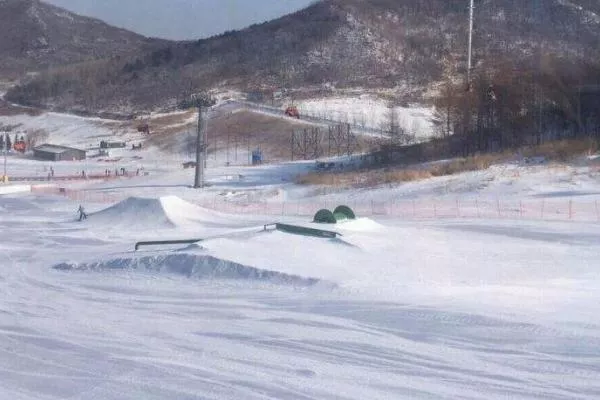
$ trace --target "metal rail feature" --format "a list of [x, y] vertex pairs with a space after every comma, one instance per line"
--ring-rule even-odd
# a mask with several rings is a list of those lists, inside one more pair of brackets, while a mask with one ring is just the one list
[[264, 226], [264, 230], [269, 230], [269, 228], [283, 232], [287, 233], [313, 237], [326, 238], [335, 238], [343, 235], [338, 232], [307, 227], [287, 224], [279, 223], [272, 223]]
[[172, 240], [150, 241], [145, 241], [137, 242], [135, 245], [135, 251], [137, 251], [140, 247], [145, 246], [166, 245], [187, 244], [191, 244], [203, 241], [206, 239], [183, 239], [181, 240]]
[[[270, 223], [263, 226], [262, 232], [272, 230], [276, 230], [292, 234], [323, 238], [335, 238], [343, 235], [338, 232], [325, 230], [320, 229], [294, 225], [279, 223]], [[191, 244], [205, 241], [211, 239], [215, 239], [240, 235], [257, 234], [261, 232], [260, 230], [258, 231], [245, 231], [202, 238], [187, 239], [169, 240], [145, 241], [136, 242], [135, 247], [135, 251], [139, 250], [140, 247], [145, 246], [171, 245], [184, 244]]]

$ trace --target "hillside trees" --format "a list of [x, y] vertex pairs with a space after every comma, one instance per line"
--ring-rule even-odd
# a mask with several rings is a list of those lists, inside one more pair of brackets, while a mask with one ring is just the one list
[[600, 65], [582, 65], [546, 56], [541, 67], [515, 63], [510, 60], [495, 61], [482, 67], [474, 74], [470, 91], [464, 91], [464, 84], [447, 82], [443, 85], [436, 103], [444, 122], [442, 130], [445, 137], [452, 135], [450, 154], [467, 156], [480, 152], [491, 152], [517, 148], [524, 145], [538, 145], [548, 141], [589, 136], [599, 137], [600, 133], [600, 84]]
[[49, 136], [48, 132], [43, 129], [36, 129], [28, 132], [25, 138], [26, 144], [27, 149], [32, 149], [37, 146], [46, 142]]

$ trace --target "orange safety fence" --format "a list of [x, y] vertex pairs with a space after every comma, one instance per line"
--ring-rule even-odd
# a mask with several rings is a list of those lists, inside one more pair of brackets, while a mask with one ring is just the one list
[[111, 180], [136, 176], [136, 173], [126, 172], [124, 174], [114, 175], [101, 174], [99, 173], [82, 175], [84, 174], [58, 175], [54, 176], [50, 175], [24, 176], [9, 176], [10, 182], [42, 182], [65, 181], [76, 181], [99, 180]]
[[[333, 209], [342, 204], [349, 206], [354, 210], [357, 216], [374, 217], [378, 216], [408, 219], [424, 219], [465, 218], [543, 220], [600, 222], [600, 202], [592, 199], [552, 198], [505, 199], [475, 198], [454, 199], [400, 200], [380, 201], [362, 200], [340, 201], [336, 200], [320, 201], [309, 200], [305, 201], [266, 201], [244, 202], [229, 201], [218, 195], [190, 201], [205, 208], [226, 213], [263, 215], [268, 216], [302, 216], [311, 217], [321, 208]], [[65, 188], [54, 185], [33, 185], [31, 191], [36, 194], [55, 195], [63, 196], [72, 200], [85, 203], [113, 204], [125, 199], [127, 195], [110, 191], [90, 191]]]
[[385, 202], [365, 201], [337, 201], [319, 202], [311, 201], [283, 202], [279, 201], [267, 202], [238, 203], [219, 200], [206, 200], [195, 203], [207, 208], [228, 213], [239, 213], [276, 216], [313, 216], [319, 209], [324, 208], [332, 210], [339, 205], [344, 204], [352, 208], [357, 216], [364, 216], [373, 217], [380, 216], [407, 219], [423, 219], [466, 218], [542, 220], [600, 222], [600, 205], [598, 201], [575, 201], [571, 199], [529, 199], [525, 200], [499, 199], [485, 199], [478, 198], [458, 200], [401, 200]]

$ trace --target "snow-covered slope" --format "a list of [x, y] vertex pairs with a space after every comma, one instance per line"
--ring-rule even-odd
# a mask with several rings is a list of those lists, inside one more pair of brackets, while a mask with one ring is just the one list
[[[595, 399], [600, 391], [598, 362], [600, 358], [599, 291], [600, 226], [594, 210], [585, 221], [577, 218], [554, 222], [518, 213], [441, 215], [440, 205], [468, 203], [545, 201], [546, 213], [553, 201], [575, 205], [584, 200], [594, 208], [600, 198], [598, 171], [590, 159], [583, 165], [563, 166], [503, 164], [484, 171], [385, 187], [329, 191], [293, 184], [293, 176], [314, 167], [313, 161], [271, 165], [224, 167], [219, 160], [210, 160], [207, 175], [208, 186], [200, 190], [189, 187], [194, 174], [157, 150], [143, 150], [145, 174], [107, 179], [102, 182], [80, 181], [41, 188], [33, 193], [0, 194], [0, 292], [0, 399], [257, 399], [493, 399]], [[379, 200], [392, 204], [403, 199], [423, 209], [433, 204], [437, 213], [426, 219], [379, 215], [367, 217], [364, 204], [373, 210]], [[311, 223], [311, 216], [324, 203], [330, 206], [358, 201], [357, 220], [326, 226]], [[334, 239], [308, 237], [264, 229], [264, 225], [277, 221], [334, 230], [342, 235]], [[54, 166], [58, 174], [87, 164], [40, 162], [10, 156], [7, 170], [33, 174], [44, 166]], [[191, 244], [134, 247], [139, 240], [204, 239]], [[66, 141], [81, 121], [52, 129], [51, 138]], [[76, 221], [78, 204], [83, 204], [89, 213], [87, 221]], [[89, 136], [79, 142], [85, 147], [98, 139]], [[123, 158], [122, 163], [129, 169], [138, 161]]]
[[[223, 237], [179, 249], [132, 251], [135, 239], [149, 234], [133, 227], [112, 238], [93, 228], [95, 214], [84, 224], [68, 221], [74, 205], [62, 199], [14, 195], [0, 198], [4, 262], [0, 267], [0, 281], [7, 295], [0, 300], [0, 398], [49, 399], [100, 397], [104, 399], [169, 398], [253, 399], [310, 398], [328, 399], [439, 398], [535, 398], [594, 399], [600, 388], [597, 382], [600, 329], [593, 321], [599, 310], [596, 294], [600, 281], [596, 268], [600, 235], [596, 225], [457, 221], [422, 223], [364, 220], [338, 228], [345, 235], [336, 241], [268, 232], [241, 237]], [[115, 224], [136, 212], [130, 209], [114, 216]]]
[[367, 95], [349, 98], [339, 97], [299, 101], [298, 106], [301, 114], [324, 119], [348, 123], [358, 128], [365, 128], [386, 132], [390, 130], [391, 121], [402, 130], [405, 134], [413, 136], [419, 141], [430, 138], [436, 135], [434, 124], [434, 109], [422, 107], [389, 107], [386, 101]]
[[124, 129], [122, 130], [110, 126], [112, 123], [115, 127], [118, 122], [104, 120], [97, 118], [88, 118], [80, 117], [68, 114], [48, 112], [36, 116], [24, 115], [0, 116], [0, 124], [17, 127], [13, 131], [21, 135], [41, 130], [47, 134], [46, 140], [54, 144], [63, 145], [79, 148], [86, 149], [90, 147], [98, 147], [101, 140], [112, 141], [110, 140], [120, 141], [127, 138], [120, 137], [128, 131]]

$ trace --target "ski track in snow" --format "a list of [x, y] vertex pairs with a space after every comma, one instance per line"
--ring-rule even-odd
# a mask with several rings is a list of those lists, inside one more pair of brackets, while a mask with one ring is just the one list
[[[109, 204], [86, 204], [90, 217], [81, 223], [75, 220], [78, 202], [55, 196], [25, 193], [0, 195], [0, 292], [0, 399], [489, 399], [600, 399], [600, 334], [598, 290], [600, 286], [600, 226], [594, 222], [557, 222], [456, 218], [412, 222], [397, 218], [364, 218], [331, 227], [344, 235], [334, 240], [298, 236], [263, 230], [263, 224], [279, 219], [254, 213], [226, 214], [197, 206], [205, 200], [247, 198], [308, 201], [324, 198], [333, 203], [356, 197], [366, 200], [410, 197], [422, 201], [441, 196], [498, 196], [560, 199], [576, 195], [595, 202], [600, 191], [594, 174], [577, 168], [551, 172], [537, 167], [526, 171], [515, 166], [495, 167], [487, 171], [368, 191], [336, 192], [316, 197], [310, 190], [288, 183], [295, 173], [311, 168], [307, 162], [252, 168], [219, 166], [216, 159], [206, 173], [212, 185], [200, 194], [187, 186], [194, 171], [180, 171], [177, 159], [162, 161], [157, 152], [141, 152], [150, 175], [129, 180], [71, 184], [91, 194], [108, 193], [119, 199]], [[209, 238], [195, 244], [133, 250], [136, 241], [191, 238]], [[9, 168], [27, 172], [41, 169], [33, 160], [10, 160]], [[285, 222], [312, 225], [305, 217], [281, 217]], [[65, 132], [64, 141], [72, 132], [59, 126], [50, 133]], [[57, 171], [82, 166], [60, 163]]]

